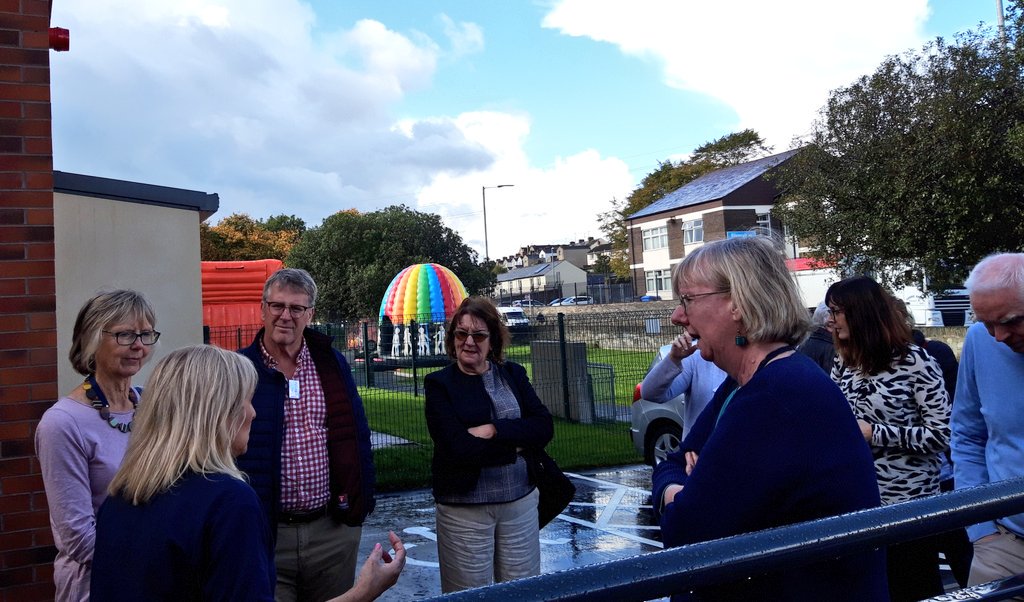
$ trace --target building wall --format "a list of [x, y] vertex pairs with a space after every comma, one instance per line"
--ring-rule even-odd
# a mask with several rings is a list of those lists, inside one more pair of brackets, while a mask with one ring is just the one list
[[183, 346], [202, 343], [202, 314], [199, 212], [194, 211], [98, 198], [57, 193], [54, 198], [57, 296], [56, 311], [58, 362], [58, 392], [63, 393], [71, 390], [83, 380], [65, 359], [71, 344], [72, 328], [79, 309], [86, 299], [103, 290], [130, 288], [142, 292], [154, 307], [157, 319], [156, 329], [163, 333], [146, 365], [133, 382], [143, 384], [156, 360], [169, 351]]
[[55, 302], [53, 182], [48, 34], [50, 2], [46, 0], [0, 1], [0, 602], [53, 599], [52, 560], [54, 556], [46, 503], [33, 444], [33, 435], [40, 416], [55, 399], [57, 367]]

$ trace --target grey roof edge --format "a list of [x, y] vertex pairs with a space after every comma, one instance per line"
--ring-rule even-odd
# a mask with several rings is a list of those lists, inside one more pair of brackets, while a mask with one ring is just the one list
[[[721, 168], [708, 173], [670, 192], [644, 208], [626, 217], [629, 220], [656, 215], [660, 213], [720, 200], [745, 185], [759, 178], [788, 160], [804, 148], [799, 147], [743, 163]], [[696, 200], [691, 199], [680, 202], [665, 202], [671, 199], [685, 195], [686, 189], [700, 189], [717, 180], [726, 180], [730, 175], [743, 173], [748, 171], [749, 177], [741, 178], [718, 186], [711, 184], [711, 188], [717, 188], [717, 195]]]
[[173, 208], [198, 211], [204, 220], [214, 214], [219, 208], [219, 194], [209, 193], [178, 188], [134, 182], [65, 172], [54, 170], [54, 192], [144, 204], [148, 204]]
[[496, 281], [501, 282], [539, 276], [553, 269], [565, 261], [554, 261], [520, 267], [498, 275]]

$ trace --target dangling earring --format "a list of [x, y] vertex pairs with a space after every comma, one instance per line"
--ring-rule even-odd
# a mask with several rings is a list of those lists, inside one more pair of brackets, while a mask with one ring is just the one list
[[737, 329], [737, 333], [735, 339], [735, 344], [740, 347], [744, 347], [748, 344], [748, 340], [746, 336], [741, 333], [739, 329]]

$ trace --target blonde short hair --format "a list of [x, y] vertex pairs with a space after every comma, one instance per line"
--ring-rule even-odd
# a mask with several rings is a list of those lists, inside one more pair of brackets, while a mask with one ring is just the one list
[[133, 422], [132, 434], [122, 464], [108, 488], [110, 494], [119, 496], [137, 505], [168, 489], [188, 471], [207, 474], [222, 473], [242, 479], [243, 475], [236, 466], [231, 446], [244, 418], [244, 403], [252, 398], [257, 382], [257, 374], [251, 362], [242, 355], [208, 345], [198, 345], [175, 350], [158, 362], [148, 380]]
[[805, 337], [809, 329], [808, 311], [803, 305], [795, 281], [786, 266], [782, 253], [766, 236], [732, 238], [707, 243], [688, 254], [677, 266], [673, 275], [673, 283], [677, 292], [683, 284], [694, 282], [704, 283], [717, 290], [729, 292], [732, 301], [737, 308], [746, 329], [743, 333], [749, 341], [762, 343], [781, 342], [797, 344]]
[[88, 375], [95, 372], [95, 353], [99, 346], [103, 330], [114, 324], [125, 322], [147, 321], [152, 328], [156, 328], [156, 318], [154, 310], [146, 298], [137, 291], [124, 289], [100, 293], [85, 302], [79, 312], [72, 332], [72, 345], [69, 352], [69, 359], [74, 369], [82, 375]]

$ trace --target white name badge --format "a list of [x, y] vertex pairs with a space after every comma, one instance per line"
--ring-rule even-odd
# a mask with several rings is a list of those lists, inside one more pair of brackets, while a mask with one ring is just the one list
[[300, 382], [296, 379], [289, 379], [288, 383], [289, 387], [289, 399], [300, 399]]

